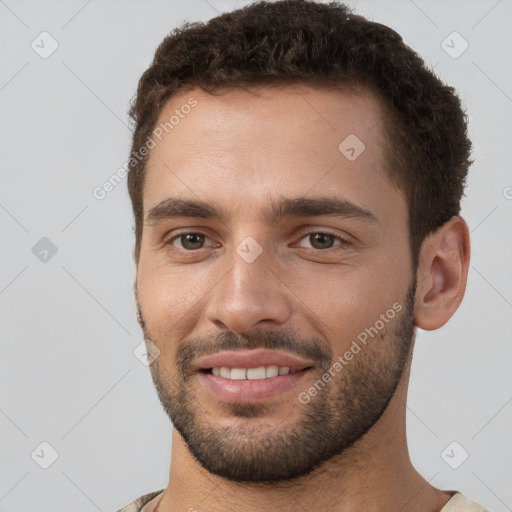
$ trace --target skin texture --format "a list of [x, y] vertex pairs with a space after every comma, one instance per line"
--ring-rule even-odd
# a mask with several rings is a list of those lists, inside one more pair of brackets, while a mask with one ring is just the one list
[[[272, 510], [345, 511], [361, 510], [440, 511], [450, 496], [427, 483], [411, 466], [405, 436], [405, 408], [415, 325], [425, 329], [437, 329], [449, 320], [463, 299], [469, 262], [469, 236], [466, 223], [458, 216], [450, 220], [423, 243], [417, 273], [412, 268], [408, 239], [407, 206], [402, 193], [386, 178], [382, 111], [375, 97], [367, 91], [335, 91], [299, 83], [292, 86], [226, 90], [219, 96], [211, 96], [199, 89], [184, 91], [166, 103], [159, 120], [164, 122], [192, 96], [198, 105], [151, 150], [144, 191], [144, 215], [169, 198], [200, 200], [214, 205], [226, 215], [222, 220], [191, 217], [167, 218], [145, 221], [137, 264], [136, 289], [140, 319], [145, 335], [161, 352], [150, 368], [162, 404], [174, 423], [169, 484], [158, 504], [158, 511]], [[227, 404], [214, 398], [202, 385], [192, 362], [205, 353], [227, 348], [264, 347], [280, 347], [304, 357], [311, 350], [312, 370], [294, 387], [263, 402]], [[273, 222], [264, 217], [264, 210], [281, 198], [337, 197], [371, 212], [377, 221], [328, 215], [286, 217]], [[396, 303], [402, 308], [306, 406], [297, 399], [300, 392], [308, 390], [365, 329], [374, 325]], [[351, 133], [364, 142], [365, 150], [352, 162], [337, 147]], [[236, 249], [249, 236], [256, 240], [263, 252], [249, 264]], [[314, 239], [317, 232], [341, 237], [347, 244], [337, 239]], [[203, 240], [179, 238], [186, 233], [205, 234]]]

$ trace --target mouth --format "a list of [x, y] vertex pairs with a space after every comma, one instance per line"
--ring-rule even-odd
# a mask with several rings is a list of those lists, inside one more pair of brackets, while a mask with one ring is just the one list
[[294, 374], [313, 367], [309, 366], [300, 369], [286, 366], [269, 365], [249, 368], [230, 368], [225, 366], [201, 369], [200, 372], [209, 374], [231, 380], [256, 380], [273, 378], [278, 376]]
[[219, 400], [226, 402], [260, 402], [284, 393], [291, 390], [310, 373], [314, 366], [311, 362], [303, 360], [294, 355], [284, 352], [272, 350], [259, 350], [222, 352], [200, 359], [196, 365], [196, 369], [205, 390]]

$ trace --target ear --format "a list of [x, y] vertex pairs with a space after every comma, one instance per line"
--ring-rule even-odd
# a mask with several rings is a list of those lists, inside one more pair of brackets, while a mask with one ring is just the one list
[[435, 330], [444, 325], [453, 315], [459, 306], [465, 293], [470, 255], [470, 243], [469, 230], [465, 221], [459, 216], [454, 216], [435, 232], [427, 237], [423, 243], [420, 251], [417, 278], [416, 298], [414, 319], [417, 326], [424, 330]]

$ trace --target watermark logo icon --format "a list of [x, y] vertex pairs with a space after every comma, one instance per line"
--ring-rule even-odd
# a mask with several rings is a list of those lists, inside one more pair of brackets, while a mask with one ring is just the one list
[[248, 235], [239, 245], [235, 251], [248, 263], [252, 263], [263, 253], [263, 249], [259, 243], [255, 239]]
[[441, 43], [441, 48], [453, 59], [457, 59], [466, 51], [470, 44], [465, 40], [461, 34], [456, 31], [452, 31]]
[[136, 358], [146, 367], [151, 365], [160, 355], [160, 351], [156, 345], [150, 340], [147, 340], [142, 342], [134, 349], [133, 353]]
[[51, 444], [46, 441], [43, 441], [32, 451], [31, 456], [34, 461], [43, 469], [48, 469], [58, 458], [59, 454]]
[[354, 134], [349, 134], [338, 146], [339, 151], [350, 161], [354, 161], [365, 151], [366, 147], [364, 143]]
[[47, 237], [42, 237], [32, 248], [32, 252], [42, 263], [46, 263], [50, 261], [54, 257], [58, 250], [57, 246]]
[[459, 442], [453, 440], [441, 453], [441, 458], [453, 469], [457, 469], [469, 458], [469, 454]]
[[47, 32], [43, 31], [33, 40], [31, 44], [31, 48], [43, 59], [47, 59], [58, 49], [59, 45], [57, 41], [52, 35]]

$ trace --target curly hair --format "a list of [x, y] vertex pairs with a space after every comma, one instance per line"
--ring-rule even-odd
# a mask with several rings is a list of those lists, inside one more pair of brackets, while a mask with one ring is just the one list
[[413, 264], [416, 269], [421, 245], [425, 238], [459, 212], [470, 161], [471, 143], [467, 135], [467, 118], [455, 90], [442, 82], [393, 29], [355, 14], [346, 6], [337, 2], [322, 4], [304, 0], [282, 0], [273, 2], [259, 1], [237, 10], [220, 15], [206, 22], [185, 23], [171, 32], [157, 48], [151, 65], [142, 75], [129, 113], [135, 124], [129, 162], [128, 187], [135, 220], [135, 254], [138, 259], [143, 222], [143, 191], [147, 155], [140, 159], [140, 150], [152, 132], [166, 102], [180, 90], [198, 87], [210, 94], [222, 89], [274, 83], [291, 84], [301, 81], [318, 86], [354, 86], [371, 91], [378, 98], [383, 110], [386, 142], [385, 159], [386, 173], [397, 189], [403, 192], [408, 208], [409, 239]]

